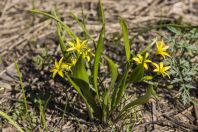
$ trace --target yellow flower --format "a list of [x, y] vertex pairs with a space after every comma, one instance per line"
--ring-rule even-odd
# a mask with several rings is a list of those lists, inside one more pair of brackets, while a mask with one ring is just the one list
[[92, 50], [88, 48], [83, 54], [83, 58], [87, 59], [87, 61], [90, 61], [90, 57], [93, 56], [95, 56], [93, 52], [90, 51]]
[[[132, 60], [136, 61], [137, 64], [142, 64], [143, 60], [143, 56], [139, 54], [137, 54], [137, 56], [132, 58]], [[147, 69], [148, 69], [148, 67], [147, 63], [151, 63], [152, 61], [148, 59], [147, 59], [149, 55], [149, 53], [146, 53], [145, 55], [144, 64], [144, 68]]]
[[64, 77], [64, 73], [63, 75], [64, 70], [68, 70], [66, 71], [70, 70], [71, 67], [68, 65], [63, 63], [63, 56], [59, 61], [58, 63], [56, 59], [55, 62], [55, 63], [53, 67], [52, 68], [51, 70], [50, 68], [50, 72], [54, 72], [53, 73], [52, 77], [54, 78], [55, 77], [57, 73], [62, 77]]
[[82, 54], [82, 52], [88, 47], [86, 46], [87, 40], [85, 40], [81, 42], [82, 41], [78, 38], [77, 38], [75, 43], [72, 42], [68, 42], [68, 43], [70, 47], [70, 48], [67, 49], [67, 51], [77, 51], [78, 54]]
[[75, 58], [71, 58], [71, 66], [75, 66], [75, 65], [77, 61], [77, 59]]
[[169, 53], [166, 52], [166, 50], [170, 47], [167, 45], [165, 45], [163, 40], [161, 41], [157, 41], [156, 43], [157, 51], [156, 49], [156, 54], [158, 54], [162, 55], [163, 58], [165, 58], [165, 56], [169, 56], [170, 57]]
[[151, 63], [157, 68], [152, 71], [156, 72], [159, 76], [160, 74], [164, 77], [166, 74], [170, 79], [170, 77], [167, 73], [166, 71], [170, 69], [170, 66], [168, 66], [164, 67], [163, 61], [162, 63], [161, 61], [159, 65], [155, 63]]

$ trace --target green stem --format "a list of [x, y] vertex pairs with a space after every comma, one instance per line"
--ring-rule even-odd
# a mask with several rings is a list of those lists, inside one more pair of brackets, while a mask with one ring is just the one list
[[11, 124], [20, 132], [24, 132], [22, 128], [16, 123], [18, 122], [16, 122], [12, 119], [5, 113], [1, 111], [0, 112], [0, 116], [1, 116], [7, 120], [8, 120], [10, 124]]
[[15, 59], [14, 61], [17, 71], [17, 73], [19, 77], [20, 83], [20, 85], [22, 89], [22, 93], [25, 107], [26, 113], [27, 115], [28, 111], [28, 108], [26, 99], [25, 90], [22, 80], [22, 75], [20, 71], [17, 63]]
[[29, 10], [30, 12], [43, 15], [53, 19], [61, 24], [70, 36], [72, 39], [78, 38], [77, 37], [73, 31], [72, 33], [72, 31], [66, 24], [56, 17], [50, 14], [46, 13], [42, 11], [36, 10]]
[[46, 123], [45, 115], [43, 106], [42, 105], [41, 101], [40, 100], [40, 105], [39, 110], [40, 108], [40, 114], [43, 125], [46, 132], [48, 132], [47, 126]]

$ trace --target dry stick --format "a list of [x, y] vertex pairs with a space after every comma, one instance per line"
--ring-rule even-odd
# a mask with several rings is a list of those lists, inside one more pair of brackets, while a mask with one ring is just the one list
[[177, 126], [179, 127], [183, 127], [194, 131], [198, 131], [198, 126], [196, 126], [191, 124], [187, 124], [183, 122], [177, 120], [166, 115], [163, 116], [172, 122]]
[[154, 0], [153, 0], [148, 3], [147, 4], [147, 5], [140, 6], [135, 8], [132, 12], [132, 14], [134, 14], [135, 15], [140, 13], [147, 8], [148, 8], [148, 4], [152, 3]]
[[140, 11], [140, 15], [144, 15], [148, 13], [150, 9], [151, 10], [152, 10], [154, 6], [155, 7], [160, 5], [158, 3], [161, 1], [159, 0], [154, 0], [148, 4], [151, 4], [148, 6], [143, 10], [142, 11], [141, 13]]
[[[196, 125], [198, 125], [198, 105], [194, 103], [193, 106], [194, 106], [194, 110], [196, 119]], [[196, 102], [198, 102], [198, 99], [195, 99]]]
[[[44, 25], [42, 25], [43, 23], [41, 25], [41, 23], [37, 25], [38, 26], [31, 28], [27, 33], [26, 31], [27, 35], [26, 33], [23, 37], [13, 44], [12, 43], [8, 44], [5, 44], [9, 46], [10, 44], [12, 45], [8, 48], [9, 50], [17, 46], [25, 41], [29, 40], [32, 36], [29, 34], [35, 34], [39, 31], [46, 27], [50, 22], [51, 21], [46, 21], [45, 20]], [[1, 52], [2, 52], [0, 55], [2, 56], [6, 54], [8, 52], [5, 50], [8, 50], [4, 48], [2, 51], [0, 51]], [[17, 38], [21, 36], [23, 35], [21, 35], [19, 36], [18, 34], [16, 37], [15, 35], [15, 39], [17, 37]], [[34, 33], [31, 33], [34, 29], [35, 30], [36, 31]], [[39, 29], [37, 30], [36, 30], [35, 29]]]
[[[193, 106], [191, 106], [182, 111], [176, 114], [174, 117], [178, 117], [182, 115], [183, 116], [187, 117], [189, 120], [189, 116], [185, 115], [187, 112], [192, 110], [193, 108]], [[192, 122], [192, 121], [191, 120], [191, 122]]]
[[[26, 39], [26, 37], [31, 36], [28, 34], [33, 34], [30, 32], [34, 32], [36, 29], [36, 32], [38, 28], [43, 28], [50, 23], [50, 20], [49, 20], [42, 22], [29, 29], [29, 30], [22, 33], [13, 37], [14, 38], [10, 39], [6, 42], [4, 42], [4, 46], [5, 44], [8, 45], [6, 44], [11, 43], [11, 41], [17, 38], [23, 38], [21, 40], [19, 39], [18, 43], [20, 43], [20, 41], [22, 41]], [[15, 47], [13, 45], [13, 43], [11, 47]], [[15, 43], [14, 45], [16, 45]]]
[[[22, 20], [15, 18], [14, 17], [14, 21], [12, 17], [11, 16], [12, 19], [9, 21], [5, 21], [5, 24], [1, 25], [0, 26], [0, 30], [2, 30], [9, 29], [7, 30], [14, 28], [18, 28], [25, 25], [27, 22], [27, 20]], [[7, 17], [9, 17], [8, 15]]]
[[1, 17], [3, 17], [6, 10], [7, 10], [9, 3], [10, 5], [10, 0], [6, 0], [8, 1], [6, 2], [1, 14]]
[[[156, 110], [156, 102], [152, 101], [152, 121], [156, 122], [154, 121], [158, 120], [156, 118], [157, 113]], [[158, 129], [155, 127], [157, 127], [154, 123], [153, 125], [153, 129], [154, 131]]]
[[[44, 33], [36, 38], [41, 39], [45, 37], [50, 34], [54, 33], [53, 29], [52, 31], [46, 31], [46, 33]], [[25, 41], [18, 46], [19, 49], [23, 47], [25, 46], [23, 45], [25, 45], [29, 42]]]

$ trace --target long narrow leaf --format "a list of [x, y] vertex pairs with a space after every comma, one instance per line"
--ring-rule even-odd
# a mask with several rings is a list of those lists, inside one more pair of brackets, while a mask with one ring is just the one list
[[110, 111], [108, 111], [109, 105], [108, 107], [109, 99], [109, 89], [106, 89], [104, 92], [103, 100], [102, 109], [102, 119], [103, 123], [106, 123], [107, 121], [108, 112]]
[[17, 122], [16, 122], [12, 119], [5, 113], [2, 111], [0, 111], [0, 116], [1, 116], [7, 120], [8, 120], [10, 124], [11, 124], [20, 132], [24, 132], [22, 128], [19, 126]]
[[25, 93], [25, 88], [23, 82], [22, 75], [20, 71], [19, 67], [15, 59], [14, 61], [17, 72], [17, 73], [19, 77], [19, 79], [20, 83], [19, 81], [22, 91], [23, 99], [24, 103], [23, 101], [25, 107], [26, 113], [27, 115], [28, 111], [28, 107]]
[[125, 106], [120, 112], [117, 118], [121, 117], [124, 112], [128, 110], [128, 109], [137, 105], [141, 105], [147, 103], [152, 96], [153, 94], [155, 97], [156, 94], [154, 90], [153, 91], [153, 87], [150, 87], [147, 91], [145, 95], [142, 96], [130, 103]]
[[104, 45], [104, 36], [105, 26], [104, 24], [100, 33], [99, 39], [97, 44], [95, 57], [94, 60], [93, 76], [93, 82], [94, 88], [96, 92], [98, 97], [99, 97], [98, 83], [97, 78], [98, 78], [98, 74], [100, 59], [101, 55], [103, 51]]
[[126, 87], [126, 83], [128, 75], [129, 69], [130, 68], [127, 68], [125, 74], [123, 75], [123, 79], [119, 88], [119, 90], [117, 94], [117, 97], [115, 103], [115, 107], [119, 104], [122, 98], [124, 91]]
[[56, 17], [50, 14], [43, 11], [35, 10], [31, 10], [29, 11], [36, 14], [40, 14], [50, 18], [53, 19], [61, 24], [64, 28], [68, 34], [72, 39], [76, 39], [77, 37], [73, 31], [64, 23], [59, 19]]
[[95, 114], [99, 115], [101, 114], [100, 107], [99, 109], [94, 98], [92, 89], [90, 89], [89, 84], [89, 77], [84, 65], [86, 64], [84, 64], [84, 60], [82, 56], [83, 55], [81, 55], [75, 65], [73, 69], [73, 73], [74, 81], [76, 84], [81, 90], [84, 96], [89, 104], [93, 109], [95, 113]]
[[102, 0], [100, 0], [99, 3], [99, 8], [100, 14], [102, 21], [103, 26], [105, 23], [105, 19], [104, 10], [102, 2]]
[[65, 59], [67, 59], [67, 51], [66, 46], [62, 37], [61, 33], [62, 29], [60, 24], [58, 22], [57, 25], [57, 32], [59, 40], [61, 50]]
[[117, 84], [116, 88], [115, 88], [112, 96], [111, 107], [111, 111], [113, 111], [119, 101], [118, 100], [118, 92], [120, 94], [119, 97], [120, 95], [119, 99], [120, 101], [121, 95], [122, 93], [120, 92], [124, 90], [126, 81], [128, 75], [129, 69], [129, 65], [127, 65], [123, 75], [122, 75]]
[[104, 58], [105, 58], [108, 64], [110, 70], [111, 76], [111, 81], [109, 90], [110, 92], [112, 88], [113, 88], [118, 76], [118, 70], [116, 65], [113, 61], [113, 59], [112, 61], [109, 57], [105, 56]]
[[145, 47], [140, 53], [141, 54], [143, 54], [147, 51], [154, 45], [157, 40], [158, 39], [155, 39]]
[[144, 64], [143, 63], [139, 65], [132, 71], [132, 72], [129, 78], [129, 82], [131, 83], [135, 83], [136, 82], [141, 81], [144, 75]]
[[123, 21], [125, 20], [120, 17], [120, 23], [122, 28], [122, 32], [124, 41], [125, 50], [126, 56], [126, 60], [129, 61], [130, 59], [130, 48], [129, 39], [129, 35], [127, 25], [125, 21]]
[[70, 77], [67, 73], [65, 74], [67, 78], [70, 83], [78, 93], [82, 98], [86, 105], [89, 111], [90, 116], [92, 117], [93, 116], [93, 112], [91, 108], [90, 109], [90, 105], [87, 101], [87, 100], [83, 94], [80, 88]]
[[75, 65], [72, 71], [73, 71], [73, 76], [74, 78], [82, 80], [88, 84], [89, 84], [89, 77], [84, 65], [86, 65], [83, 63], [85, 63], [83, 58], [82, 55], [81, 55]]

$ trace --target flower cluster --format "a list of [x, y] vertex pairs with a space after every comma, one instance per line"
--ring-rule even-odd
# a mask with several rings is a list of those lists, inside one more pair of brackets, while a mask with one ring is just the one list
[[68, 42], [68, 43], [70, 47], [70, 48], [67, 49], [68, 52], [71, 52], [72, 51], [76, 53], [77, 55], [78, 56], [82, 54], [83, 58], [87, 59], [87, 61], [90, 61], [90, 57], [93, 56], [94, 56], [94, 55], [90, 48], [88, 48], [86, 44], [87, 44], [87, 40], [81, 41], [78, 37], [75, 42]]
[[[171, 66], [164, 66], [164, 64], [165, 63], [161, 62], [158, 64], [148, 59], [149, 55], [149, 53], [146, 53], [144, 57], [140, 54], [137, 54], [137, 56], [132, 58], [132, 60], [134, 60], [137, 64], [138, 65], [143, 63], [145, 69], [149, 69], [148, 68], [147, 62], [148, 63], [154, 64], [152, 65], [155, 66], [155, 69], [152, 71], [155, 72], [159, 75], [165, 76], [165, 75], [169, 77], [170, 79], [170, 77], [167, 72], [168, 69], [169, 71], [170, 67]], [[166, 45], [165, 45], [163, 40], [159, 41], [157, 41], [156, 44], [156, 51], [155, 53], [160, 55], [165, 59], [166, 56], [170, 57], [169, 52], [168, 54], [167, 49], [170, 47]]]
[[82, 57], [88, 61], [90, 61], [91, 56], [95, 56], [94, 55], [90, 48], [86, 47], [88, 46], [86, 45], [88, 40], [81, 41], [79, 38], [76, 38], [75, 42], [68, 42], [69, 49], [68, 47], [67, 52], [70, 53], [74, 53], [72, 57], [70, 59], [70, 63], [63, 63], [63, 61], [64, 57], [62, 57], [59, 61], [58, 63], [56, 59], [54, 65], [51, 69], [50, 72], [54, 73], [52, 75], [53, 79], [56, 75], [57, 74], [61, 76], [62, 77], [64, 77], [64, 71], [71, 71], [71, 69], [76, 63], [79, 56], [82, 55]]

